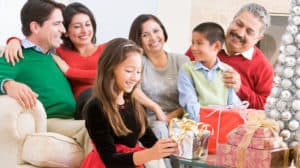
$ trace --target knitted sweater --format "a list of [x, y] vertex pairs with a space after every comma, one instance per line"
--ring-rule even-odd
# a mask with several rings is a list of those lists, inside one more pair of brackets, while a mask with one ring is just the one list
[[242, 84], [240, 89], [237, 93], [241, 100], [246, 100], [250, 102], [249, 108], [264, 109], [264, 104], [265, 106], [266, 99], [270, 94], [272, 88], [272, 84], [274, 76], [273, 68], [264, 55], [255, 45], [254, 50], [253, 56], [251, 60], [245, 58], [240, 55], [228, 56], [223, 49], [218, 55], [221, 61], [230, 65], [240, 74]]
[[[228, 97], [228, 87], [225, 86], [223, 80], [223, 71], [219, 69], [215, 72], [214, 77], [211, 81], [207, 80], [207, 79], [202, 71], [198, 71], [194, 70], [195, 64], [194, 60], [193, 62], [188, 62], [182, 65], [182, 69], [186, 72], [194, 82], [195, 89], [197, 93], [198, 99], [202, 106], [215, 105], [227, 105]], [[229, 67], [225, 64], [219, 63], [226, 68]]]
[[[143, 60], [144, 61], [143, 74], [141, 82], [141, 88], [144, 93], [151, 99], [158, 104], [159, 104], [162, 109], [166, 114], [180, 107], [178, 98], [177, 81], [178, 72], [182, 64], [188, 61], [187, 57], [183, 55], [171, 53], [167, 53], [168, 57], [168, 62], [166, 66], [162, 68], [158, 68], [153, 65], [149, 59], [145, 56]], [[147, 114], [150, 119], [155, 119], [155, 114], [148, 109], [146, 109]]]
[[[237, 93], [241, 100], [245, 100], [250, 102], [249, 108], [263, 109], [266, 102], [266, 98], [271, 94], [272, 84], [274, 76], [274, 72], [272, 66], [261, 51], [255, 45], [253, 55], [251, 60], [246, 59], [241, 55], [234, 55], [228, 56], [223, 49], [218, 54], [219, 59], [223, 62], [233, 67], [240, 75], [242, 84], [240, 89]], [[191, 52], [190, 47], [186, 53], [191, 60], [194, 60], [194, 57]]]
[[218, 58], [216, 63], [210, 70], [206, 67], [200, 62], [196, 61], [188, 62], [183, 64], [179, 72], [178, 78], [178, 82], [179, 100], [180, 104], [185, 110], [188, 113], [190, 118], [196, 121], [199, 121], [199, 110], [202, 106], [215, 105], [237, 105], [241, 103], [240, 100], [233, 89], [225, 86], [223, 81], [223, 77], [224, 71], [230, 67], [229, 65], [222, 63]]
[[71, 89], [68, 82], [56, 64], [53, 60], [51, 56], [48, 56], [31, 48], [27, 49], [23, 49], [23, 54], [25, 57], [25, 59], [21, 59], [19, 63], [12, 67], [11, 64], [6, 62], [4, 58], [0, 58], [0, 83], [6, 79], [11, 79], [25, 84], [38, 94], [38, 99], [41, 101], [45, 108], [48, 118], [73, 118], [75, 109], [75, 101], [72, 94]]
[[56, 51], [59, 56], [69, 65], [69, 68], [65, 75], [68, 79], [72, 87], [73, 93], [76, 99], [80, 94], [81, 92], [89, 88], [91, 88], [96, 77], [97, 71], [98, 60], [105, 46], [105, 44], [100, 44], [102, 45], [99, 45], [96, 51], [89, 56], [84, 56], [80, 55], [77, 51], [70, 50], [63, 47], [59, 47]]

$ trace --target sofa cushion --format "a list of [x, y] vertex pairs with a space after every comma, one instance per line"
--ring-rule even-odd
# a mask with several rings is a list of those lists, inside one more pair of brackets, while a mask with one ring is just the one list
[[80, 167], [81, 162], [83, 158], [83, 151], [81, 147], [72, 139], [68, 137], [64, 136], [60, 134], [47, 132], [48, 133], [37, 133], [29, 134], [26, 138], [23, 147], [22, 154], [22, 158], [24, 161], [36, 166], [43, 167], [49, 167], [70, 168], [75, 168]]

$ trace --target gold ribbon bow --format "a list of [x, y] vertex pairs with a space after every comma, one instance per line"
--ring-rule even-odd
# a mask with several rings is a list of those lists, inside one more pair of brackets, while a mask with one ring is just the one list
[[248, 114], [248, 120], [246, 124], [245, 123], [246, 132], [244, 136], [239, 144], [237, 148], [237, 158], [237, 162], [236, 164], [237, 168], [243, 168], [244, 166], [245, 155], [245, 151], [249, 145], [254, 134], [256, 130], [260, 127], [269, 128], [272, 132], [274, 136], [278, 136], [277, 132], [279, 131], [279, 126], [277, 122], [275, 120], [271, 119], [267, 119], [265, 115], [264, 111], [260, 110], [250, 110]]
[[[171, 138], [178, 142], [179, 141], [180, 141], [184, 138], [185, 134], [189, 131], [193, 131], [195, 135], [200, 136], [201, 136], [204, 131], [207, 130], [208, 130], [209, 124], [205, 124], [201, 122], [198, 123], [192, 120], [184, 118], [180, 120], [176, 118], [174, 118], [170, 121], [169, 126], [169, 133], [171, 137]], [[174, 128], [174, 122], [177, 124], [178, 128], [182, 130], [182, 133], [178, 135], [175, 135]]]
[[[196, 136], [201, 137], [206, 132], [204, 131], [208, 131], [209, 124], [205, 124], [201, 122], [198, 123], [190, 119], [184, 118], [180, 120], [176, 118], [174, 118], [170, 121], [169, 126], [169, 131], [170, 137], [176, 141], [178, 143], [183, 140], [187, 133], [187, 132], [192, 131]], [[182, 133], [178, 134], [180, 135], [175, 135], [174, 128], [174, 123], [176, 123], [176, 124], [181, 131], [182, 129]], [[199, 151], [201, 152], [196, 152], [200, 154], [203, 152]]]

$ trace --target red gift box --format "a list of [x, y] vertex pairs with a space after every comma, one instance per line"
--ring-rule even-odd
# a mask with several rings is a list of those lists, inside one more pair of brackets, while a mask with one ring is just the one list
[[213, 129], [214, 133], [210, 136], [208, 144], [208, 152], [211, 153], [216, 153], [216, 144], [218, 138], [218, 143], [223, 144], [227, 142], [227, 134], [235, 128], [240, 125], [244, 123], [244, 119], [240, 114], [242, 109], [221, 107], [220, 108], [216, 107], [202, 107], [200, 110], [200, 121], [204, 123], [209, 124]]

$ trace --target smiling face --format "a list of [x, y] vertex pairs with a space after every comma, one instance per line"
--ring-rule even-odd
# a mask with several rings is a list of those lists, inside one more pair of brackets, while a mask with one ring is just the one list
[[126, 58], [123, 62], [118, 65], [114, 71], [115, 79], [120, 92], [124, 92], [128, 93], [132, 91], [133, 89], [141, 79], [142, 63], [142, 56], [141, 54], [137, 52], [131, 51], [126, 54]]
[[263, 38], [263, 33], [262, 35], [261, 30], [263, 25], [260, 21], [259, 18], [255, 17], [252, 13], [245, 11], [240, 14], [240, 15], [236, 16], [230, 25], [227, 31], [226, 40], [226, 47], [230, 55], [231, 54], [240, 53], [248, 50], [252, 47], [260, 40]]
[[210, 44], [203, 33], [195, 32], [193, 32], [192, 35], [192, 41], [191, 50], [194, 57], [195, 55], [195, 61], [199, 61], [205, 66], [209, 68], [210, 68], [215, 65], [216, 61], [217, 54], [221, 47], [221, 44], [216, 44], [221, 42], [217, 41], [212, 44]]
[[67, 29], [68, 30], [66, 34], [70, 39], [75, 47], [84, 46], [90, 44], [92, 44], [92, 40], [94, 33], [92, 23], [89, 16], [85, 14], [81, 13], [77, 13], [79, 14], [74, 15]]
[[161, 52], [165, 43], [165, 37], [163, 31], [163, 30], [160, 26], [155, 20], [151, 19], [142, 24], [141, 38], [142, 46], [143, 50], [144, 48], [145, 53], [157, 52]]
[[35, 42], [46, 52], [53, 48], [55, 48], [59, 47], [62, 43], [63, 42], [61, 38], [62, 34], [65, 33], [65, 29], [63, 25], [63, 18], [61, 10], [57, 9], [54, 9], [47, 20], [41, 25], [34, 23], [32, 25], [32, 31], [34, 35], [36, 38]]

